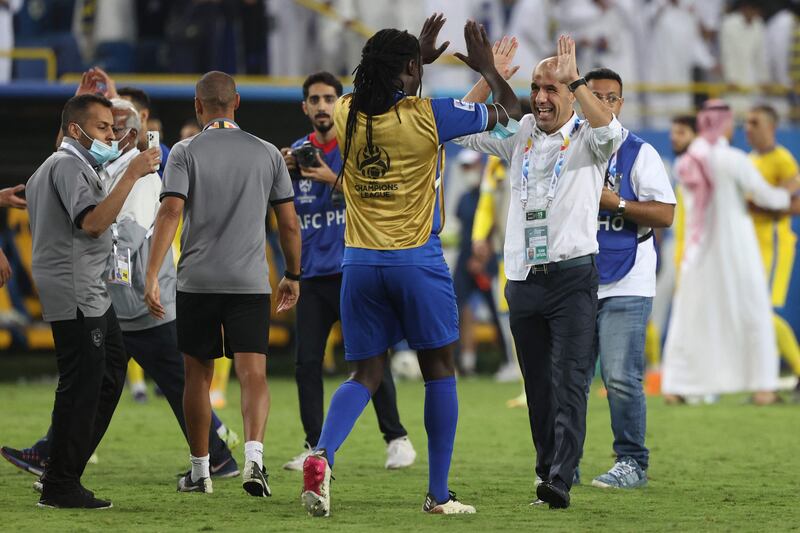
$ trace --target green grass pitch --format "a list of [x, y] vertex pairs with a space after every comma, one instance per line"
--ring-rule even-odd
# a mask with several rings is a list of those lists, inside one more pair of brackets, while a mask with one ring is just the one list
[[[501, 385], [485, 379], [464, 379], [459, 382], [460, 416], [450, 483], [461, 499], [479, 509], [475, 516], [425, 516], [420, 510], [427, 488], [426, 439], [423, 424], [423, 386], [419, 383], [398, 383], [401, 416], [420, 457], [410, 469], [392, 472], [384, 470], [385, 448], [370, 406], [337, 456], [330, 519], [313, 519], [305, 515], [299, 500], [301, 473], [282, 471], [281, 465], [299, 451], [303, 441], [294, 382], [286, 378], [271, 380], [272, 408], [265, 441], [265, 457], [274, 497], [255, 500], [241, 489], [240, 478], [214, 481], [214, 495], [176, 493], [176, 473], [188, 467], [188, 450], [165, 401], [152, 397], [147, 405], [134, 404], [126, 390], [106, 436], [98, 450], [100, 464], [88, 465], [83, 483], [103, 498], [112, 498], [115, 508], [105, 511], [65, 511], [38, 509], [31, 485], [34, 477], [0, 461], [0, 531], [311, 531], [508, 531], [787, 531], [800, 529], [798, 501], [800, 466], [800, 407], [793, 405], [760, 408], [741, 404], [743, 397], [725, 398], [719, 405], [692, 407], [665, 407], [658, 398], [649, 400], [648, 441], [652, 453], [649, 488], [633, 491], [606, 491], [590, 487], [591, 479], [613, 464], [607, 402], [593, 391], [590, 402], [587, 441], [582, 465], [583, 485], [573, 488], [571, 509], [560, 511], [528, 506], [534, 494], [533, 451], [525, 409], [507, 409], [503, 402], [519, 392], [519, 384]], [[22, 385], [0, 384], [0, 443], [17, 447], [29, 445], [46, 429], [53, 396], [54, 383]], [[228, 407], [220, 412], [225, 423], [241, 433], [237, 384], [231, 382]], [[329, 397], [339, 380], [325, 382]], [[234, 452], [241, 465], [241, 446]]]

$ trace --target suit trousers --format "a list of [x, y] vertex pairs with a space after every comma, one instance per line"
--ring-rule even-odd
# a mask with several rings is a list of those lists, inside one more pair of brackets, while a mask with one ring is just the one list
[[507, 281], [506, 295], [510, 311], [510, 323], [525, 384], [531, 430], [536, 453], [536, 472], [539, 477], [567, 490], [571, 488], [574, 473], [582, 453], [586, 433], [587, 389], [593, 376], [596, 357], [594, 342], [597, 307], [598, 274], [594, 263], [546, 273], [530, 273], [525, 281]]

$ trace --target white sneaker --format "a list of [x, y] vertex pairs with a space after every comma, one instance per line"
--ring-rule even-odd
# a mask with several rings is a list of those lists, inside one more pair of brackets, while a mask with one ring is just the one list
[[518, 364], [511, 362], [513, 363], [505, 363], [499, 368], [494, 377], [495, 381], [503, 383], [515, 382], [521, 380], [521, 374]]
[[207, 477], [201, 478], [196, 481], [192, 481], [191, 476], [191, 470], [178, 480], [177, 487], [177, 491], [182, 492], [199, 492], [209, 494], [213, 493], [213, 485], [211, 479]]
[[263, 466], [259, 467], [255, 461], [246, 461], [243, 476], [243, 481], [242, 485], [244, 490], [249, 494], [256, 497], [270, 497], [272, 494], [268, 482], [269, 475]]
[[443, 503], [437, 503], [431, 494], [427, 495], [422, 511], [427, 513], [434, 514], [475, 514], [476, 510], [475, 507], [461, 503], [456, 499], [455, 494], [451, 491], [449, 494], [449, 500]]
[[385, 465], [385, 469], [399, 469], [409, 467], [414, 463], [417, 454], [411, 442], [407, 436], [394, 439], [387, 444], [387, 459]]
[[303, 476], [304, 480], [303, 489], [301, 496], [301, 500], [305, 508], [310, 516], [321, 517], [326, 517], [330, 516], [330, 490], [331, 470], [326, 457], [320, 453], [312, 453], [305, 460], [303, 466]]
[[289, 461], [283, 465], [283, 469], [293, 471], [303, 471], [303, 464], [306, 458], [312, 453], [312, 449], [306, 443], [304, 451], [297, 455]]

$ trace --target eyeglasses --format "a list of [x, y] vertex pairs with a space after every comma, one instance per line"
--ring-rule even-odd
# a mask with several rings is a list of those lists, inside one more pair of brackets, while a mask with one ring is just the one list
[[607, 95], [609, 96], [604, 96], [600, 94], [595, 92], [594, 95], [597, 98], [602, 102], [609, 103], [607, 104], [613, 105], [619, 102], [621, 98], [613, 94]]

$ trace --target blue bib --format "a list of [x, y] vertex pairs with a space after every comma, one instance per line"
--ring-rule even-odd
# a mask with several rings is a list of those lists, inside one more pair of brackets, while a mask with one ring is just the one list
[[[304, 279], [341, 273], [344, 251], [345, 207], [335, 207], [331, 199], [332, 186], [308, 179], [293, 180], [295, 208], [300, 222], [302, 245], [301, 265]], [[334, 141], [324, 147], [312, 140], [312, 144], [325, 151], [323, 159], [334, 173], [338, 173], [342, 165], [340, 152]], [[297, 148], [310, 139], [307, 135], [294, 143], [291, 148]]]
[[[638, 234], [638, 226], [634, 223], [624, 219], [624, 217], [605, 210], [600, 210], [598, 217], [598, 233], [599, 253], [596, 259], [600, 284], [606, 284], [623, 279], [634, 266], [639, 243], [649, 238], [652, 232], [640, 238]], [[633, 189], [631, 175], [633, 166], [644, 141], [630, 132], [610, 162], [606, 175], [606, 179], [620, 196], [626, 200], [634, 201], [638, 199]]]

